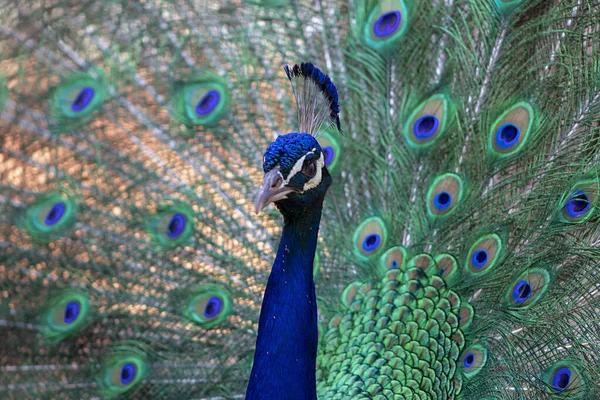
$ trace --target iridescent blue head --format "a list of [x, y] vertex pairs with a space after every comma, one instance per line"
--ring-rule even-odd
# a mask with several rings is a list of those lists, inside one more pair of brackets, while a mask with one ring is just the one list
[[325, 154], [315, 137], [324, 122], [328, 120], [340, 130], [339, 107], [337, 89], [329, 77], [311, 63], [302, 63], [293, 67], [285, 66], [285, 71], [292, 85], [298, 108], [298, 116], [299, 132], [280, 136], [266, 149], [263, 162], [264, 177], [263, 184], [255, 200], [255, 209], [257, 213], [272, 201], [286, 218], [293, 216], [305, 216], [309, 210], [317, 210], [319, 218], [323, 200], [328, 187], [331, 183], [331, 178], [325, 166]]
[[264, 154], [263, 163], [263, 170], [266, 174], [278, 165], [283, 178], [286, 179], [298, 161], [305, 155], [310, 156], [310, 153], [315, 154], [317, 159], [322, 151], [320, 144], [311, 134], [288, 133], [290, 134], [280, 136], [273, 142], [269, 146]]
[[285, 209], [292, 212], [294, 208], [303, 209], [309, 205], [322, 202], [327, 189], [331, 182], [331, 178], [325, 166], [325, 156], [319, 143], [312, 135], [305, 133], [291, 133], [278, 137], [266, 150], [263, 163], [264, 177], [263, 185], [255, 201], [255, 209], [257, 213], [269, 203], [274, 202], [281, 211], [286, 215]]

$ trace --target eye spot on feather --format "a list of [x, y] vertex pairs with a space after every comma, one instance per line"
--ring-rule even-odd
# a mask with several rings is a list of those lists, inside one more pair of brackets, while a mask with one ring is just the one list
[[380, 257], [378, 270], [380, 274], [380, 276], [384, 276], [387, 271], [391, 270], [404, 269], [406, 256], [406, 249], [401, 246], [395, 246], [390, 248]]
[[372, 233], [365, 237], [362, 244], [362, 249], [366, 252], [371, 252], [377, 249], [378, 247], [381, 243], [381, 235], [377, 233]]
[[529, 307], [537, 302], [547, 290], [549, 286], [550, 278], [548, 272], [542, 268], [528, 268], [527, 271], [520, 275], [513, 283], [510, 287], [507, 294], [508, 304], [514, 307], [523, 308]]
[[591, 205], [588, 197], [582, 190], [576, 190], [571, 196], [565, 205], [565, 209], [568, 215], [573, 218], [577, 218], [586, 213], [590, 209]]
[[398, 39], [401, 38], [406, 30], [408, 20], [407, 15], [407, 10], [403, 0], [391, 0], [384, 2], [378, 2], [371, 3], [366, 13], [366, 19], [363, 15], [357, 23], [362, 24], [363, 28], [360, 38], [366, 45], [374, 49], [381, 50], [388, 48], [396, 44]]
[[45, 217], [44, 222], [46, 226], [52, 226], [59, 222], [64, 215], [66, 210], [66, 204], [63, 202], [58, 202], [53, 204], [48, 212]]
[[76, 291], [67, 290], [49, 299], [44, 313], [41, 319], [42, 333], [48, 338], [53, 341], [59, 341], [76, 332], [85, 325], [86, 320], [90, 310], [90, 304], [88, 298], [84, 295]]
[[216, 297], [211, 297], [208, 301], [205, 308], [204, 313], [205, 318], [209, 319], [213, 318], [217, 315], [218, 315], [222, 308], [222, 300], [218, 297], [214, 296]]
[[544, 375], [549, 387], [550, 392], [559, 394], [560, 397], [571, 398], [585, 392], [585, 387], [583, 378], [574, 364], [569, 361], [560, 361], [547, 370]]
[[55, 192], [50, 192], [40, 196], [27, 208], [21, 221], [23, 226], [30, 236], [41, 242], [46, 242], [57, 239], [65, 234], [68, 228], [72, 227], [75, 221], [76, 211], [75, 199], [65, 193]]
[[113, 397], [119, 394], [129, 391], [141, 381], [146, 371], [146, 365], [143, 353], [136, 348], [128, 348], [121, 347], [118, 352], [110, 355], [103, 363], [103, 374], [102, 385], [108, 397]]
[[364, 221], [356, 230], [353, 238], [355, 254], [361, 258], [366, 259], [380, 251], [384, 245], [387, 238], [387, 231], [381, 219], [377, 217], [373, 217]]
[[213, 112], [216, 115], [223, 111], [223, 107], [219, 107], [221, 104], [221, 98], [226, 96], [224, 88], [213, 84], [206, 83], [204, 84], [193, 84], [185, 89], [184, 96], [186, 100], [186, 106], [185, 108], [189, 121], [197, 125], [205, 125], [215, 121], [218, 117], [212, 116]]
[[89, 87], [83, 87], [71, 105], [71, 111], [78, 112], [84, 110], [91, 102], [95, 96], [95, 92], [93, 88]]
[[53, 327], [62, 330], [71, 330], [76, 324], [80, 317], [83, 317], [87, 311], [87, 299], [76, 293], [74, 294], [68, 294], [63, 298], [58, 301], [52, 312]]
[[203, 117], [211, 113], [218, 106], [221, 96], [217, 90], [210, 90], [206, 92], [196, 105], [195, 111], [198, 115]]
[[415, 123], [413, 129], [414, 136], [418, 139], [427, 139], [435, 134], [440, 124], [439, 120], [436, 116], [432, 115], [426, 115], [419, 118]]
[[321, 147], [325, 165], [330, 172], [334, 172], [337, 167], [340, 155], [341, 150], [337, 138], [337, 134], [330, 130], [325, 132], [317, 139]]
[[487, 350], [479, 345], [474, 345], [464, 351], [461, 362], [462, 367], [463, 375], [470, 378], [478, 374], [482, 370], [485, 365], [487, 361]]
[[393, 11], [387, 12], [380, 16], [374, 24], [373, 29], [375, 36], [382, 38], [392, 35], [399, 28], [402, 18], [400, 11]]
[[519, 128], [515, 125], [511, 123], [503, 124], [497, 131], [496, 136], [496, 142], [499, 147], [504, 148], [509, 148], [515, 144], [519, 140], [520, 136], [520, 132]]
[[463, 197], [463, 183], [461, 178], [455, 174], [448, 173], [436, 178], [427, 193], [427, 207], [429, 215], [433, 218], [449, 215], [456, 207]]
[[555, 391], [560, 392], [564, 391], [569, 385], [571, 378], [571, 372], [569, 368], [563, 367], [558, 370], [555, 374], [553, 378], [552, 385]]
[[66, 305], [64, 313], [64, 317], [63, 322], [67, 325], [71, 324], [76, 321], [80, 313], [80, 310], [81, 306], [79, 302], [75, 300], [76, 301], [71, 301]]
[[225, 299], [218, 295], [204, 295], [196, 298], [193, 306], [193, 311], [199, 318], [203, 322], [209, 322], [213, 320], [222, 312]]
[[522, 303], [531, 297], [532, 291], [532, 287], [526, 280], [522, 280], [518, 282], [513, 291], [513, 300], [518, 304]]
[[87, 74], [75, 74], [65, 79], [53, 90], [51, 100], [51, 111], [53, 120], [59, 122], [64, 120], [69, 122], [70, 126], [64, 129], [73, 129], [73, 121], [78, 120], [83, 122], [87, 122], [90, 115], [101, 106], [106, 96], [106, 84], [101, 73], [96, 71], [98, 76], [94, 77]]
[[503, 158], [514, 154], [523, 148], [530, 138], [535, 117], [534, 109], [531, 105], [525, 102], [521, 102], [516, 104], [504, 112], [494, 123], [490, 132], [489, 147], [493, 156]]
[[170, 111], [172, 116], [179, 122], [187, 126], [206, 126], [214, 124], [221, 120], [225, 113], [229, 99], [229, 94], [226, 83], [222, 78], [214, 74], [209, 73], [189, 80], [185, 82], [177, 84], [173, 91]]
[[464, 363], [465, 368], [471, 368], [475, 361], [475, 356], [473, 353], [469, 353], [465, 356], [464, 360], [463, 365]]
[[434, 198], [434, 206], [439, 210], [444, 210], [450, 206], [452, 202], [452, 198], [451, 194], [445, 191], [438, 193]]
[[496, 263], [500, 257], [503, 249], [501, 240], [499, 236], [495, 234], [489, 234], [491, 235], [486, 235], [477, 240], [472, 246], [467, 257], [467, 266], [468, 270], [474, 273], [480, 273], [489, 271]]
[[564, 201], [561, 212], [561, 221], [569, 223], [581, 223], [587, 221], [593, 214], [598, 196], [599, 186], [597, 178], [593, 178], [591, 179], [584, 179], [577, 183], [568, 193], [568, 195]]
[[475, 268], [481, 268], [485, 267], [488, 261], [488, 254], [486, 250], [478, 250], [473, 253], [472, 258], [472, 263]]
[[228, 292], [223, 288], [219, 286], [210, 284], [202, 286], [194, 290], [189, 299], [187, 309], [185, 314], [189, 319], [205, 328], [211, 328], [221, 323], [231, 314], [232, 306], [232, 301]]
[[121, 377], [121, 384], [126, 385], [130, 384], [135, 378], [136, 374], [136, 369], [135, 365], [131, 363], [128, 363], [122, 366], [120, 379]]
[[149, 233], [151, 234], [153, 241], [162, 246], [167, 247], [173, 247], [181, 244], [191, 237], [194, 231], [193, 226], [189, 221], [193, 221], [193, 214], [189, 205], [175, 200], [173, 203], [159, 206], [157, 213], [149, 218]]
[[444, 280], [451, 283], [458, 273], [457, 267], [458, 263], [455, 257], [449, 254], [441, 254], [435, 257], [435, 262], [437, 266], [440, 275]]
[[425, 149], [434, 143], [444, 132], [448, 112], [449, 102], [446, 96], [442, 94], [437, 94], [424, 101], [415, 108], [410, 115], [403, 129], [405, 138], [410, 146], [416, 149]]
[[166, 231], [166, 235], [171, 239], [175, 239], [181, 235], [184, 231], [186, 226], [186, 219], [184, 215], [179, 213], [175, 213], [171, 218]]

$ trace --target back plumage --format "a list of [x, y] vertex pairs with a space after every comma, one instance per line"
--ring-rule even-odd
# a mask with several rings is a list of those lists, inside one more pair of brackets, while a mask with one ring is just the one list
[[[252, 367], [261, 301], [281, 231], [281, 218], [273, 208], [255, 215], [253, 201], [262, 178], [263, 153], [272, 141], [298, 127], [293, 93], [282, 66], [308, 60], [323, 70], [338, 87], [343, 134], [324, 125], [318, 138], [333, 183], [325, 199], [314, 266], [319, 329], [317, 392], [319, 399], [599, 399], [600, 228], [598, 220], [600, 125], [600, 7], [593, 1], [496, 0], [411, 2], [406, 0], [197, 2], [189, 1], [128, 2], [0, 2], [0, 392], [0, 398], [157, 398], [174, 399], [243, 398]], [[294, 387], [280, 398], [295, 398]]]

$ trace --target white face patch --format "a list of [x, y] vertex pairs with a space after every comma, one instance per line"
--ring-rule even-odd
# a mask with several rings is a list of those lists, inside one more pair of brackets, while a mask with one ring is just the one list
[[[316, 166], [317, 168], [315, 176], [305, 183], [303, 187], [302, 192], [304, 192], [318, 186], [321, 182], [322, 178], [322, 170], [324, 166], [324, 157], [322, 152], [319, 158], [316, 162]], [[301, 171], [304, 163], [305, 158], [310, 154], [314, 154], [317, 150], [315, 148], [308, 153], [303, 156], [296, 162], [288, 175], [287, 179], [284, 181], [284, 185], [287, 185], [294, 176]]]
[[317, 170], [315, 176], [307, 182], [305, 184], [303, 188], [303, 192], [311, 189], [318, 186], [321, 182], [322, 178], [322, 170], [324, 166], [324, 157], [322, 152], [319, 158], [316, 162]]

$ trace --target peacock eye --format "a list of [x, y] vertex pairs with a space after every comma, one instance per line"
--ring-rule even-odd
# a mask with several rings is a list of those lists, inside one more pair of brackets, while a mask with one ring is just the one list
[[302, 173], [309, 178], [310, 178], [314, 177], [317, 171], [317, 166], [315, 161], [314, 160], [309, 162], [303, 166]]

